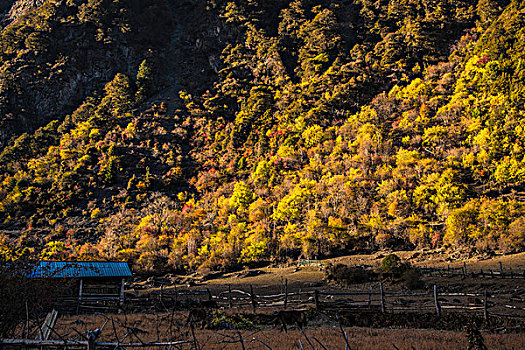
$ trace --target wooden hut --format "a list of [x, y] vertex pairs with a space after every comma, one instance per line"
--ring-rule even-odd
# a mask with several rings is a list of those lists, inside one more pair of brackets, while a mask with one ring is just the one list
[[124, 303], [124, 285], [125, 279], [132, 276], [130, 269], [127, 263], [123, 262], [74, 262], [42, 261], [36, 267], [34, 271], [31, 275], [32, 278], [39, 278], [52, 279], [58, 281], [62, 281], [67, 280], [71, 286], [67, 297], [62, 298], [61, 303], [64, 310], [71, 311], [75, 311], [76, 305], [76, 312], [85, 311], [103, 311], [120, 310]]

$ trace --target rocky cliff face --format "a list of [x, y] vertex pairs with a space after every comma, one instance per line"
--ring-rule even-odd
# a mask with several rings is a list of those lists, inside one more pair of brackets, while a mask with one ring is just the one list
[[[13, 136], [36, 129], [55, 119], [62, 119], [95, 90], [99, 90], [119, 72], [134, 77], [141, 61], [147, 57], [160, 56], [167, 45], [171, 34], [171, 15], [160, 1], [152, 1], [147, 4], [137, 1], [128, 1], [123, 4], [108, 6], [91, 1], [81, 8], [82, 0], [72, 1], [24, 0], [15, 1], [4, 19], [9, 22], [0, 35], [3, 46], [0, 50], [0, 145], [4, 145]], [[156, 16], [156, 22], [147, 16]], [[98, 7], [105, 6], [101, 12]]]
[[24, 14], [33, 9], [42, 5], [46, 0], [18, 0], [13, 3], [6, 16], [6, 21], [11, 22], [15, 20]]
[[6, 20], [8, 17], [9, 12], [16, 0], [0, 0], [0, 24], [5, 25]]
[[[32, 10], [41, 6], [46, 2], [51, 0], [0, 0], [0, 13], [3, 13], [3, 18], [4, 26], [16, 20], [23, 15]], [[78, 5], [86, 1], [84, 0], [74, 0], [71, 2]], [[61, 0], [52, 0], [54, 1], [59, 3], [66, 2]]]
[[49, 65], [42, 66], [36, 62], [29, 62], [23, 58], [13, 60], [6, 63], [2, 66], [2, 70], [10, 73], [0, 82], [0, 114], [4, 116], [0, 123], [0, 141], [5, 143], [11, 135], [17, 134], [21, 130], [28, 131], [43, 125], [51, 120], [63, 118], [64, 114], [74, 109], [87, 96], [110, 80], [119, 71], [130, 73], [135, 72], [139, 63], [136, 55], [130, 50], [126, 50], [119, 47], [112, 48], [92, 47], [89, 41], [75, 40], [74, 46], [78, 47], [77, 53], [71, 56], [62, 58]]
[[10, 0], [4, 13], [4, 27], [0, 33], [0, 43], [10, 43], [11, 47], [0, 47], [0, 147], [5, 146], [11, 137], [32, 131], [56, 119], [61, 120], [89, 96], [98, 91], [118, 73], [123, 73], [133, 78], [142, 60], [152, 57], [157, 63], [157, 73], [164, 81], [168, 97], [177, 97], [179, 88], [191, 90], [210, 85], [221, 68], [220, 55], [225, 46], [236, 39], [237, 31], [222, 21], [216, 13], [207, 10], [207, 2], [203, 0], [154, 0], [145, 2], [141, 0], [131, 0], [109, 6], [112, 2], [86, 0], [61, 1], [57, 0]]

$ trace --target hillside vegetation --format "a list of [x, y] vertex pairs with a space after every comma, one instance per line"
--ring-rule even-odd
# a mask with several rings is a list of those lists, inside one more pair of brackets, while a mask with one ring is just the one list
[[346, 0], [253, 0], [133, 1], [89, 0], [81, 1], [48, 1], [13, 20], [0, 34], [0, 105], [5, 146], [0, 154], [0, 225], [4, 255], [31, 253], [50, 259], [124, 259], [147, 271], [223, 269], [300, 257], [314, 258], [355, 251], [391, 248], [441, 247], [478, 253], [522, 251], [525, 247], [525, 6], [521, 1], [489, 0]]

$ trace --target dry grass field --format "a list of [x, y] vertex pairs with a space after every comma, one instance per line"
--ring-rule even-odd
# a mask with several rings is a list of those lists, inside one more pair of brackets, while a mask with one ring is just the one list
[[[344, 331], [348, 333], [349, 343], [352, 349], [366, 350], [379, 349], [395, 349], [394, 345], [401, 349], [416, 349], [420, 350], [441, 349], [467, 349], [468, 344], [466, 333], [460, 332], [413, 329], [379, 329], [352, 327], [345, 327]], [[268, 349], [263, 342], [275, 350], [301, 349], [299, 340], [305, 349], [312, 349], [305, 337], [297, 328], [290, 330], [286, 333], [270, 326], [264, 326], [259, 329], [238, 331], [230, 330], [212, 330], [196, 328], [195, 332], [200, 349], [242, 349], [239, 339], [241, 335], [246, 349]], [[116, 333], [121, 340], [129, 330], [123, 326], [135, 327], [141, 342], [154, 341], [181, 340], [192, 339], [190, 329], [184, 324], [187, 313], [183, 312], [178, 312], [174, 314], [142, 314], [126, 316], [122, 315], [113, 315], [115, 329], [110, 321], [102, 333], [100, 340], [114, 341]], [[345, 342], [339, 326], [334, 324], [328, 324], [320, 327], [305, 327], [305, 334], [317, 349], [322, 349], [315, 339], [329, 349], [345, 349]], [[78, 317], [62, 317], [58, 320], [56, 328], [59, 333], [74, 336], [73, 327], [80, 332], [98, 328], [105, 322], [105, 317], [100, 316], [81, 316], [82, 323], [77, 321]], [[488, 349], [525, 349], [525, 333], [497, 334], [482, 332]], [[139, 341], [135, 336], [129, 336], [126, 340]], [[190, 349], [189, 344], [181, 348]]]

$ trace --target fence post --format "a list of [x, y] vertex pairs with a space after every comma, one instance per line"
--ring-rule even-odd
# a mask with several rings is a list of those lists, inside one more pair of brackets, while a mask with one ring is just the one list
[[79, 293], [77, 307], [76, 313], [79, 314], [81, 303], [82, 305], [82, 295], [83, 283], [83, 279], [80, 279], [79, 286]]
[[386, 312], [385, 308], [385, 304], [384, 293], [383, 285], [384, 284], [380, 283], [380, 287], [381, 301], [381, 312], [384, 313]]
[[193, 343], [195, 350], [199, 350], [199, 348], [195, 333], [194, 326], [193, 322], [190, 322], [190, 328], [192, 336], [193, 342]]
[[212, 294], [210, 289], [208, 288], [207, 287], [208, 299], [210, 302], [212, 299]]
[[440, 317], [441, 315], [441, 308], [438, 299], [437, 285], [434, 285], [434, 297], [436, 312], [437, 316]]
[[466, 263], [464, 261], [463, 263], [463, 276], [466, 277], [467, 273]]
[[25, 303], [26, 317], [26, 322], [25, 329], [26, 339], [30, 338], [29, 337], [29, 314], [28, 303], [26, 299]]
[[284, 292], [285, 296], [284, 294], [284, 309], [288, 308], [287, 307], [288, 297], [288, 284], [287, 279], [285, 279]]
[[369, 294], [368, 305], [369, 310], [371, 307], [372, 296], [373, 288], [374, 287], [370, 286]]
[[490, 274], [491, 278], [494, 278], [493, 271], [494, 270], [490, 269]]
[[502, 263], [501, 261], [499, 262], [500, 274], [501, 278], [504, 278], [504, 276]]
[[96, 350], [96, 337], [94, 333], [95, 332], [89, 331], [88, 334], [88, 340], [87, 349], [90, 350]]
[[228, 288], [228, 305], [231, 310], [232, 307], [232, 295], [231, 286], [229, 283]]
[[256, 307], [257, 307], [256, 303], [255, 296], [253, 289], [253, 285], [250, 285], [250, 291], [251, 301], [254, 313], [256, 311]]
[[318, 310], [320, 309], [319, 298], [319, 294], [318, 290], [315, 290], [314, 293], [315, 309]]
[[488, 294], [486, 290], [485, 289], [484, 296], [484, 319], [487, 320], [488, 320], [488, 308], [487, 304], [488, 304], [487, 302]]

